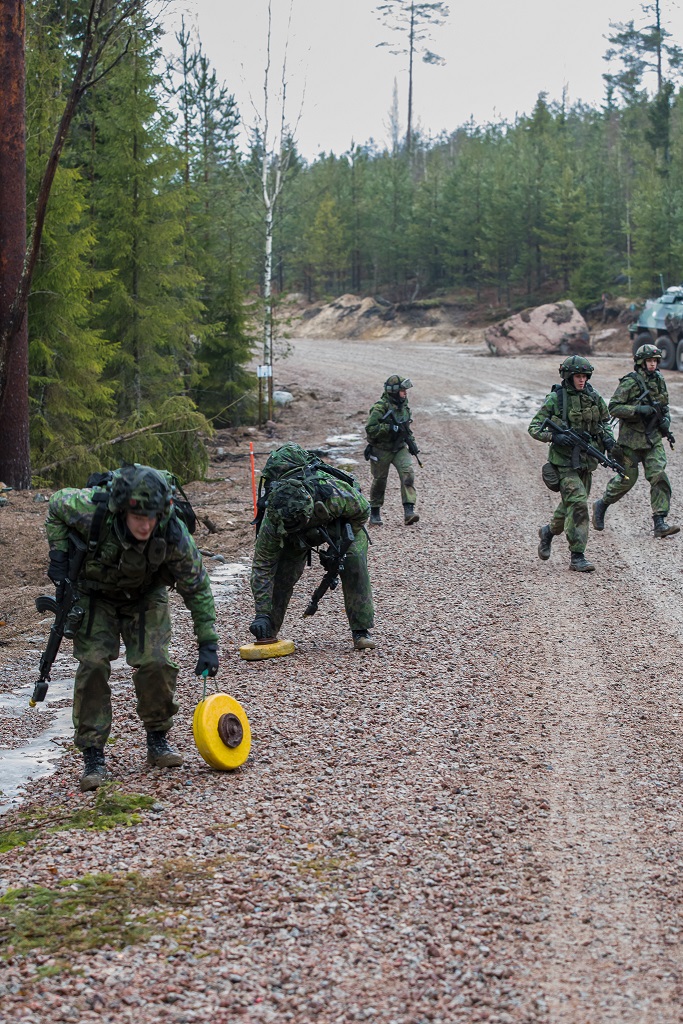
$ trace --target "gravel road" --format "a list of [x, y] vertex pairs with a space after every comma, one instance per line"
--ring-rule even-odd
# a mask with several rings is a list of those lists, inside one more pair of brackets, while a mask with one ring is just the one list
[[[185, 681], [175, 739], [188, 755], [184, 769], [165, 773], [145, 768], [126, 668], [115, 671], [115, 737], [108, 759], [124, 790], [157, 798], [139, 825], [108, 831], [40, 832], [37, 839], [0, 856], [1, 888], [78, 879], [87, 874], [136, 872], [154, 894], [154, 907], [132, 909], [153, 924], [150, 935], [119, 950], [114, 943], [84, 951], [18, 953], [5, 932], [6, 959], [0, 976], [0, 1021], [271, 1022], [470, 1022], [578, 1024], [656, 1024], [683, 1020], [681, 993], [681, 721], [680, 638], [683, 619], [680, 536], [653, 540], [648, 498], [642, 481], [608, 516], [604, 534], [591, 533], [588, 553], [598, 569], [591, 575], [569, 573], [566, 541], [557, 539], [549, 563], [537, 560], [537, 533], [555, 503], [539, 477], [546, 450], [525, 433], [529, 419], [557, 378], [559, 358], [496, 360], [464, 346], [305, 341], [278, 368], [278, 385], [291, 387], [298, 399], [280, 420], [276, 437], [315, 446], [328, 436], [361, 433], [365, 415], [389, 372], [412, 377], [411, 404], [425, 468], [417, 471], [419, 525], [403, 527], [398, 487], [391, 478], [383, 526], [372, 531], [371, 569], [377, 613], [376, 652], [353, 653], [339, 595], [327, 596], [312, 621], [298, 617], [321, 572], [308, 572], [295, 594], [283, 632], [298, 644], [295, 656], [248, 665], [237, 658], [252, 611], [246, 584], [218, 608], [224, 661], [219, 683], [245, 705], [254, 735], [252, 757], [237, 774], [212, 773], [191, 746], [191, 715], [197, 699], [188, 617], [178, 610], [176, 648]], [[93, 801], [75, 791], [79, 760], [69, 751], [53, 776], [33, 784], [27, 810]], [[629, 364], [625, 358], [597, 358], [593, 382], [607, 399]], [[676, 434], [683, 411], [683, 374], [668, 374]], [[676, 453], [669, 463], [674, 492], [672, 521], [680, 521], [683, 482]], [[594, 476], [597, 493], [609, 475], [600, 468]], [[247, 479], [241, 500], [249, 515]]]

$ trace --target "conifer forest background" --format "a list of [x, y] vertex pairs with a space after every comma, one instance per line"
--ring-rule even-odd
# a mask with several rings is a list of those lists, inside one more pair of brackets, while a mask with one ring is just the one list
[[[205, 456], [195, 427], [225, 426], [254, 419], [255, 375], [248, 367], [261, 342], [257, 325], [264, 267], [263, 142], [257, 127], [243, 125], [228, 83], [220, 82], [198, 42], [184, 27], [179, 31], [172, 63], [162, 52], [160, 27], [143, 6], [108, 69], [80, 101], [56, 174], [28, 307], [31, 456], [35, 480], [82, 484], [84, 471], [111, 462], [113, 449], [97, 448], [105, 440], [134, 433], [115, 447], [116, 456], [167, 464], [185, 478], [202, 474]], [[286, 172], [273, 219], [273, 283], [275, 297], [300, 292], [309, 300], [330, 299], [346, 292], [381, 296], [391, 301], [432, 300], [484, 306], [499, 315], [542, 301], [570, 297], [581, 309], [598, 301], [603, 292], [644, 298], [683, 278], [683, 103], [679, 86], [682, 55], [660, 23], [659, 3], [654, 24], [613, 26], [602, 106], [572, 105], [541, 93], [532, 112], [510, 123], [466, 123], [434, 139], [413, 128], [408, 144], [399, 129], [397, 107], [389, 112], [391, 142], [354, 144], [345, 152], [306, 160], [297, 152], [295, 132], [285, 132]], [[77, 60], [85, 4], [27, 0], [27, 180], [29, 215]]]

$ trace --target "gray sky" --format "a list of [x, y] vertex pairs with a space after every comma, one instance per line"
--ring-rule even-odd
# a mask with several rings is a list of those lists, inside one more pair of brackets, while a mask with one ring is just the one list
[[[565, 86], [570, 100], [600, 103], [604, 95], [602, 75], [608, 68], [603, 60], [610, 21], [642, 20], [640, 5], [630, 0], [484, 0], [449, 0], [451, 15], [444, 26], [434, 30], [430, 48], [448, 61], [443, 68], [417, 63], [414, 78], [414, 122], [428, 134], [453, 129], [473, 116], [478, 124], [530, 112], [540, 91], [546, 91], [550, 99], [560, 99]], [[287, 64], [287, 120], [297, 124], [296, 135], [300, 153], [313, 160], [321, 151], [343, 153], [353, 141], [361, 144], [372, 138], [382, 146], [390, 140], [389, 119], [395, 78], [398, 86], [399, 116], [404, 131], [407, 111], [407, 60], [375, 46], [388, 36], [374, 12], [377, 0], [293, 0]], [[267, 0], [174, 0], [175, 20], [167, 19], [170, 28], [179, 23], [180, 12], [185, 12], [186, 22], [198, 31], [208, 57], [237, 100], [244, 122], [254, 123], [257, 109], [262, 111], [266, 42]], [[273, 0], [272, 70], [273, 102], [271, 117], [279, 118], [278, 93], [290, 0]], [[663, 0], [665, 23], [679, 42], [683, 36], [683, 13], [677, 0]]]

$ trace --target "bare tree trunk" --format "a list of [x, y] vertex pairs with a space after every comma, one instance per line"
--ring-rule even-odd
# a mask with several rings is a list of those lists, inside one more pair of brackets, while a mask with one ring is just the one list
[[412, 148], [412, 119], [413, 97], [413, 67], [415, 44], [415, 16], [414, 3], [411, 3], [409, 39], [409, 76], [408, 99], [406, 140], [406, 149], [410, 155]]
[[[22, 276], [26, 246], [26, 161], [25, 136], [25, 0], [0, 3], [0, 157], [0, 325], [10, 317], [13, 301]], [[11, 350], [0, 363], [1, 374], [12, 386], [0, 389], [0, 480], [18, 489], [30, 487], [30, 474], [28, 396], [28, 343], [27, 322], [24, 314], [15, 329], [15, 342]]]
[[[0, 291], [0, 474], [5, 476], [5, 481], [16, 487], [30, 487], [28, 424], [28, 339], [26, 311], [33, 276], [39, 253], [49, 197], [65, 141], [79, 101], [84, 92], [108, 73], [122, 57], [127, 47], [106, 68], [101, 68], [104, 52], [126, 23], [127, 19], [145, 6], [147, 0], [127, 0], [114, 4], [109, 0], [90, 0], [79, 60], [38, 192], [30, 243], [26, 251], [25, 153], [25, 0], [0, 0], [0, 198], [0, 279], [10, 253], [13, 269], [6, 269]], [[19, 244], [23, 252], [18, 275], [14, 265]], [[23, 188], [20, 205], [12, 205], [20, 181]], [[14, 285], [13, 293], [6, 290], [8, 272]]]

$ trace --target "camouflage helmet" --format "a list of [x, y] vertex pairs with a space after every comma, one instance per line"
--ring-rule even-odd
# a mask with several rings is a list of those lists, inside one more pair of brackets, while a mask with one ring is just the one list
[[274, 484], [268, 496], [267, 503], [267, 511], [279, 534], [289, 534], [303, 528], [312, 516], [314, 508], [314, 498], [302, 480], [285, 479]]
[[564, 381], [570, 379], [576, 373], [586, 374], [589, 379], [595, 369], [586, 358], [578, 355], [574, 355], [566, 358], [561, 364], [559, 368], [560, 375]]
[[395, 374], [389, 377], [384, 383], [384, 390], [386, 395], [393, 401], [401, 400], [400, 395], [400, 390], [406, 390], [413, 387], [412, 381], [408, 378], [403, 378], [399, 375]]
[[661, 350], [652, 344], [644, 344], [637, 349], [634, 356], [634, 365], [636, 369], [644, 364], [647, 359], [655, 359], [659, 362], [663, 356]]
[[111, 512], [131, 512], [137, 515], [164, 517], [170, 510], [173, 490], [166, 476], [163, 472], [148, 466], [133, 463], [115, 471], [112, 477], [108, 507]]

